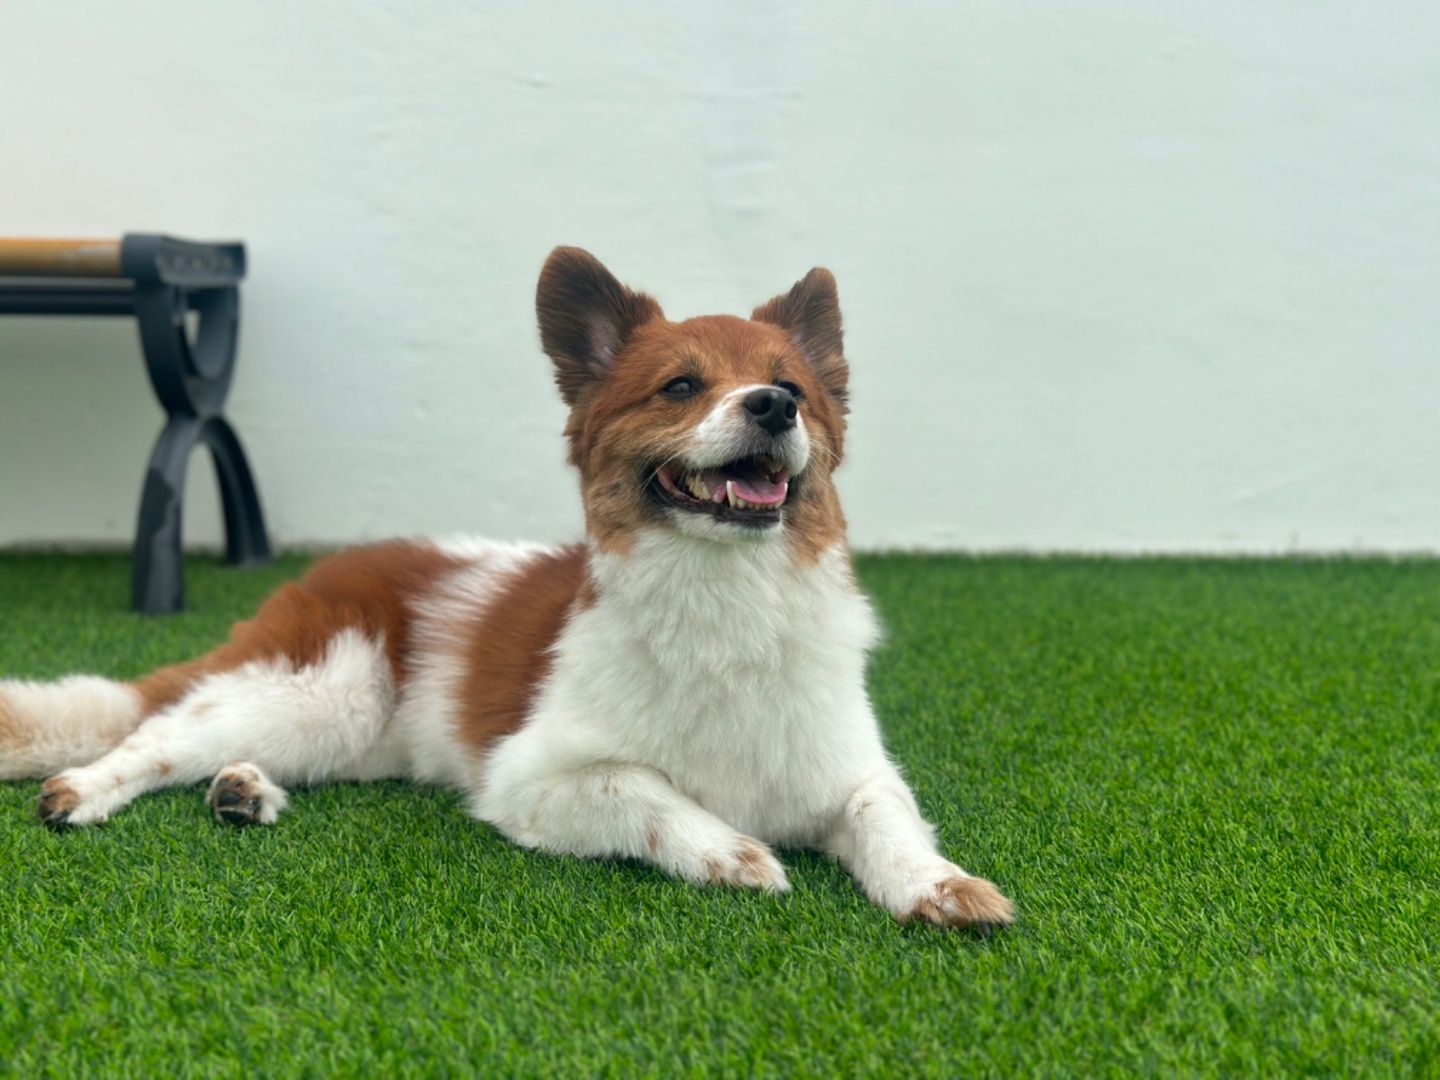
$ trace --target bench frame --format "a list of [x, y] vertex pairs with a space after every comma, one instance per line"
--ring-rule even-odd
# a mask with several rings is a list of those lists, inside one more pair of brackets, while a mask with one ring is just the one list
[[[167, 422], [155, 442], [143, 483], [132, 565], [132, 608], [153, 615], [179, 611], [185, 607], [182, 527], [185, 480], [191, 451], [204, 443], [213, 458], [224, 516], [227, 562], [242, 567], [269, 563], [272, 557], [257, 489], [241, 441], [222, 413], [235, 370], [239, 324], [239, 283], [245, 274], [245, 249], [240, 243], [208, 244], [185, 241], [158, 234], [128, 234], [119, 241], [0, 240], [0, 315], [119, 315], [135, 317], [151, 385], [167, 413]], [[192, 313], [199, 318], [192, 335], [188, 326]]]

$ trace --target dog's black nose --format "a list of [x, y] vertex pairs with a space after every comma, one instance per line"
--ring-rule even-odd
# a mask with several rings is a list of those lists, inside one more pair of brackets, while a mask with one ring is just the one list
[[786, 390], [778, 387], [764, 387], [751, 392], [744, 398], [744, 406], [757, 424], [772, 435], [778, 435], [795, 427], [798, 405], [794, 396]]

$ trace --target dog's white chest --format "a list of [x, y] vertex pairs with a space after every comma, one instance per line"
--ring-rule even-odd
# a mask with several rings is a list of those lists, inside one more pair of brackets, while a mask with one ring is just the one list
[[581, 753], [650, 766], [664, 773], [674, 787], [735, 827], [766, 839], [799, 842], [809, 838], [842, 803], [859, 769], [881, 752], [863, 685], [864, 657], [876, 634], [869, 606], [852, 585], [841, 552], [813, 567], [796, 567], [779, 543], [721, 550], [672, 537], [655, 537], [624, 559], [601, 556], [596, 561], [599, 602], [576, 616], [558, 644], [556, 664], [537, 723], [554, 725], [548, 737], [570, 739]]

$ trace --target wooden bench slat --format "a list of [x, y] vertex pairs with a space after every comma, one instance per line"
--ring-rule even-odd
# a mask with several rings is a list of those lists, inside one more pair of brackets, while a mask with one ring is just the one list
[[83, 239], [63, 239], [0, 238], [0, 275], [34, 277], [121, 277], [121, 242], [117, 240]]

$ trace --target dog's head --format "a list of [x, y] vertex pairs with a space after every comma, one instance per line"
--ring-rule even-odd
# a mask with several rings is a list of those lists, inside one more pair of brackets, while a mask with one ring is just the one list
[[720, 543], [787, 541], [798, 555], [813, 558], [843, 539], [844, 524], [831, 476], [842, 457], [848, 369], [842, 350], [841, 320], [834, 278], [826, 269], [813, 269], [788, 292], [757, 308], [750, 319], [709, 315], [676, 323], [668, 321], [653, 298], [624, 287], [592, 254], [561, 246], [546, 261], [536, 293], [542, 346], [553, 361], [556, 381], [571, 412], [567, 426], [571, 462], [580, 469], [588, 532], [603, 548], [623, 550], [638, 531], [657, 527]]

